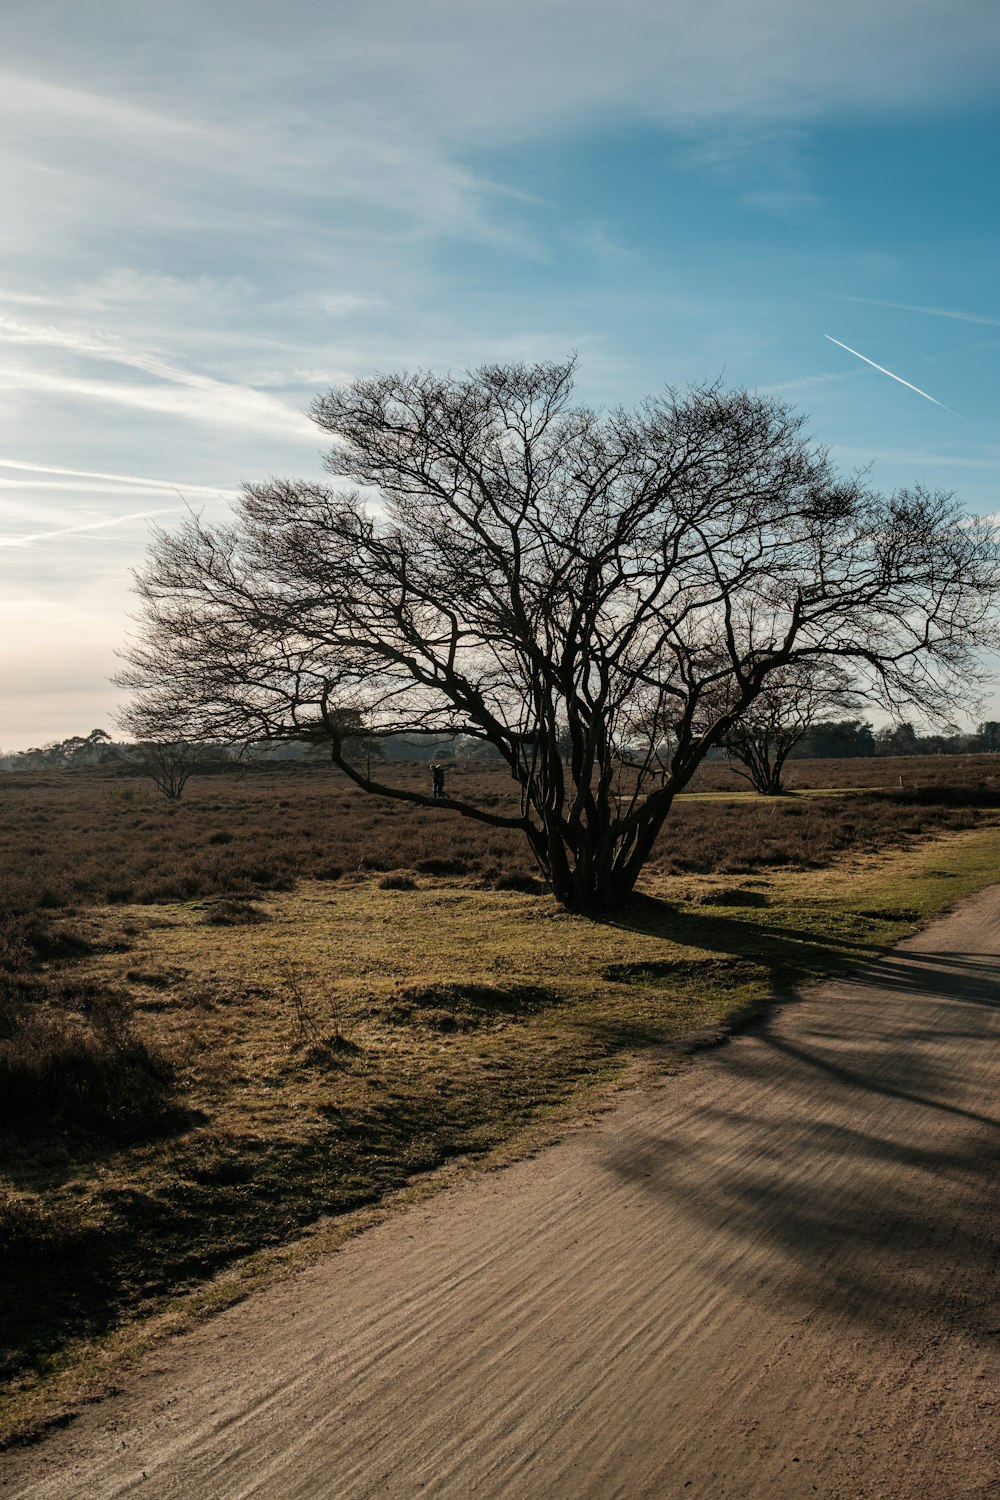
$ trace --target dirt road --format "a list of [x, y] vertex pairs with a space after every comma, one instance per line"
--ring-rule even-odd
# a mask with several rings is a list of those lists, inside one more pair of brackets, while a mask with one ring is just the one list
[[134, 1495], [164, 1500], [346, 1500], [424, 1496], [570, 1500], [650, 1497], [878, 1500], [1000, 1496], [1000, 886], [897, 949], [855, 982], [831, 984], [779, 1012], [767, 1027], [697, 1059], [683, 1075], [621, 1097], [611, 1113], [513, 1169], [472, 1179], [368, 1232], [322, 1262], [159, 1351], [129, 1377], [127, 1394], [94, 1408], [43, 1445], [0, 1461], [0, 1494], [43, 1500], [101, 1500]]

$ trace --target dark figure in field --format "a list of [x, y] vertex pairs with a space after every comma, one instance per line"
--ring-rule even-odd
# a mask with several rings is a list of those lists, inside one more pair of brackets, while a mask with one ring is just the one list
[[445, 795], [445, 783], [444, 768], [440, 765], [435, 764], [431, 766], [432, 778], [432, 789], [434, 798], [443, 798]]

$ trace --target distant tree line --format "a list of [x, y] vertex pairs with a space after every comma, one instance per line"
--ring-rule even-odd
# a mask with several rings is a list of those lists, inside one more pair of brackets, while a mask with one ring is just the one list
[[[812, 724], [789, 751], [788, 759], [834, 759], [941, 754], [1000, 753], [1000, 721], [984, 721], [971, 733], [919, 733], [910, 722], [875, 729], [866, 719], [821, 720]], [[107, 732], [98, 730], [16, 752], [0, 752], [0, 771], [10, 772], [112, 766], [145, 774], [144, 761], [150, 757], [152, 741], [145, 744], [113, 740]], [[179, 753], [182, 744], [193, 773], [212, 774], [239, 766], [278, 763], [327, 765], [330, 757], [328, 745], [309, 739], [301, 741], [259, 742], [245, 747], [221, 744], [177, 742], [174, 748]], [[359, 733], [348, 738], [357, 755], [391, 761], [500, 762], [496, 749], [468, 736], [415, 736], [400, 734], [377, 738]], [[726, 752], [719, 750], [710, 758], [719, 759]]]
[[121, 746], [115, 745], [108, 734], [100, 729], [94, 729], [88, 736], [74, 736], [17, 752], [0, 753], [0, 768], [8, 771], [23, 770], [39, 770], [101, 764], [120, 758]]
[[890, 757], [941, 754], [1000, 753], [1000, 721], [984, 721], [972, 732], [939, 733], [933, 732], [922, 734], [909, 722], [874, 729], [870, 722], [858, 719], [821, 720], [811, 726], [790, 753], [790, 758], [830, 759], [856, 757]]
[[[88, 735], [73, 736], [21, 751], [0, 753], [0, 771], [15, 772], [106, 766], [148, 775], [160, 769], [168, 786], [176, 785], [183, 766], [187, 771], [180, 788], [192, 774], [211, 774], [235, 768], [273, 763], [329, 765], [329, 746], [316, 740], [258, 742], [243, 746], [209, 742], [181, 741], [114, 741], [108, 733], [97, 728]], [[357, 758], [384, 761], [497, 761], [500, 756], [491, 747], [464, 735], [409, 736], [402, 734], [379, 738], [366, 735], [360, 731], [344, 737]]]

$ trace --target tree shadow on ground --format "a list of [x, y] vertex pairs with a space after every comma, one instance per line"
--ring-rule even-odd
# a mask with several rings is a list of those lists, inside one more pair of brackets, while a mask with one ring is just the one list
[[[865, 938], [846, 932], [817, 934], [806, 922], [799, 926], [787, 921], [763, 924], [734, 910], [732, 914], [686, 909], [651, 897], [637, 896], [625, 910], [600, 919], [606, 924], [734, 960], [749, 960], [766, 970], [776, 990], [846, 974], [858, 979], [877, 976], [879, 984], [895, 990], [923, 991], [928, 989], [945, 996], [960, 994], [965, 1003], [1000, 1006], [1000, 956], [887, 949], [872, 957], [877, 937]], [[658, 969], [663, 980], [673, 973], [680, 977], [693, 960], [639, 962], [633, 966], [636, 981]], [[625, 965], [619, 965], [617, 977], [625, 978]]]
[[[679, 1118], [646, 1116], [604, 1159], [614, 1174], [640, 1185], [664, 1223], [686, 1222], [706, 1277], [736, 1293], [866, 1325], [872, 1334], [959, 1331], [977, 1342], [995, 1339], [1000, 1318], [988, 1273], [996, 1258], [994, 1185], [1000, 1172], [1000, 1118], [995, 1104], [1000, 1023], [1000, 957], [992, 954], [898, 949], [858, 966], [824, 998], [769, 1014], [739, 1044], [720, 1050], [695, 1085], [707, 1093]], [[793, 927], [748, 938], [739, 919], [658, 913], [644, 902], [642, 929], [731, 954], [765, 942], [760, 958], [777, 977], [810, 945]], [[757, 1284], [751, 1268], [765, 1267]]]
[[[863, 957], [870, 957], [872, 942], [848, 933], [824, 934], [820, 937], [806, 924], [797, 926], [782, 922], [762, 923], [751, 916], [721, 914], [718, 908], [690, 910], [651, 897], [636, 897], [626, 909], [599, 919], [606, 925], [735, 960], [749, 960], [765, 969], [777, 988], [839, 973], [856, 966]], [[691, 960], [677, 959], [678, 971]], [[649, 963], [638, 963], [635, 971], [650, 967]]]

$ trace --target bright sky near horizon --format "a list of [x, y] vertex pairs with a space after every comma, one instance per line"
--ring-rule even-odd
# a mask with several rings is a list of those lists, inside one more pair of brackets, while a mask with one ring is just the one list
[[130, 569], [142, 559], [151, 523], [172, 524], [188, 504], [221, 521], [241, 481], [279, 474], [320, 477], [321, 436], [303, 414], [316, 390], [345, 378], [406, 365], [461, 368], [493, 359], [580, 356], [580, 393], [595, 403], [631, 403], [664, 384], [717, 378], [781, 395], [809, 413], [811, 431], [846, 469], [871, 463], [871, 482], [886, 490], [917, 481], [956, 491], [973, 512], [1000, 511], [998, 207], [1000, 4], [989, 0], [842, 0], [834, 7], [783, 0], [385, 0], [208, 0], [34, 0], [0, 14], [0, 164], [5, 208], [0, 233], [0, 745], [8, 750], [113, 725], [115, 652], [128, 628]]

